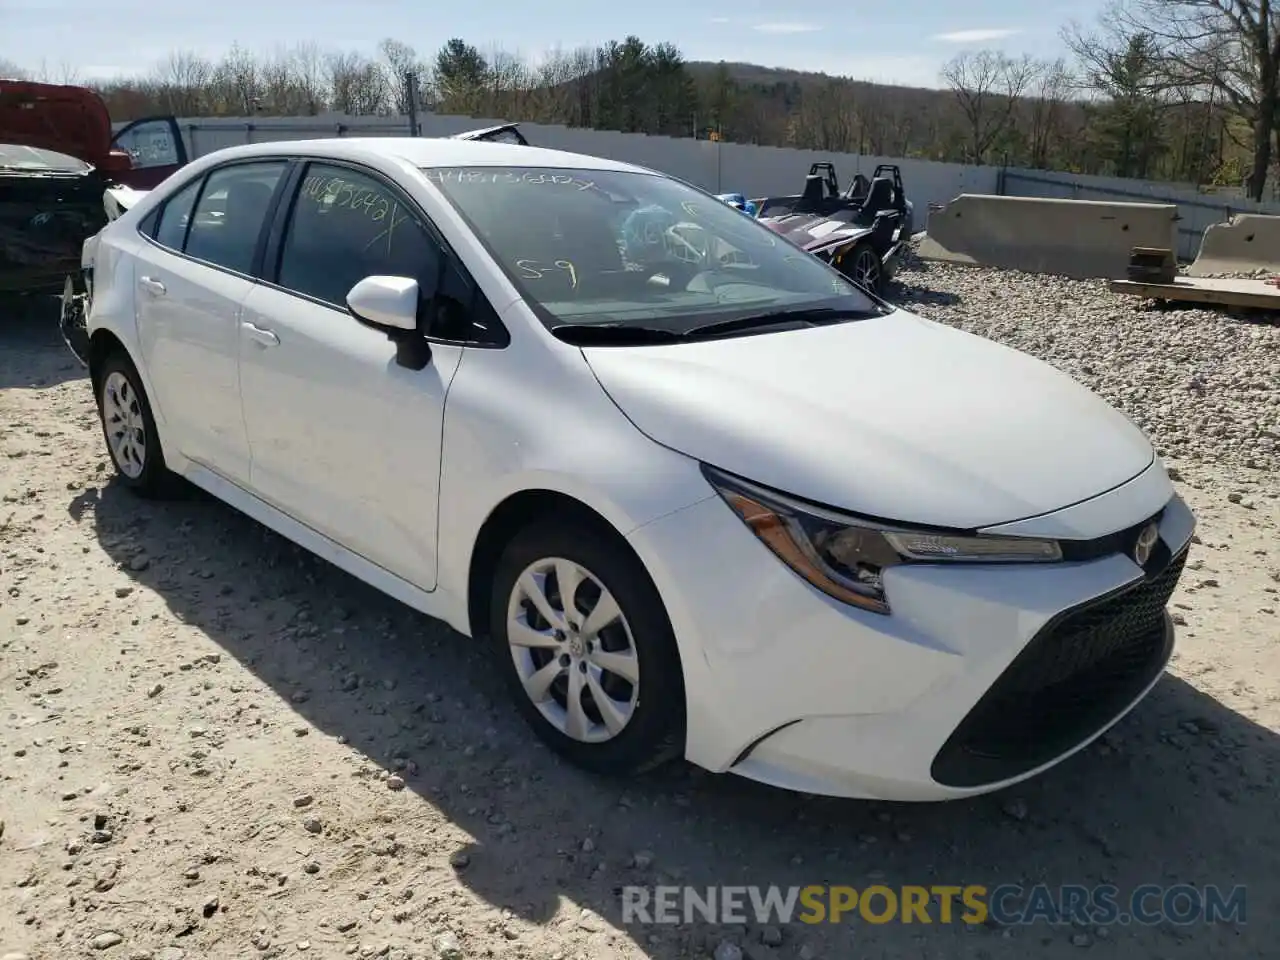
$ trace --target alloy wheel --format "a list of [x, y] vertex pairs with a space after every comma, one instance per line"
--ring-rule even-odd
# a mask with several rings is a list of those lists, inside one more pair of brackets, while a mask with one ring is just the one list
[[555, 557], [542, 559], [527, 566], [514, 583], [507, 606], [507, 641], [521, 684], [535, 707], [551, 725], [575, 742], [600, 743], [615, 739], [630, 723], [639, 701], [640, 663], [631, 628], [615, 597], [593, 573], [574, 561]]
[[874, 292], [878, 289], [881, 270], [879, 259], [873, 250], [869, 248], [864, 248], [858, 252], [852, 270], [852, 280], [868, 290]]

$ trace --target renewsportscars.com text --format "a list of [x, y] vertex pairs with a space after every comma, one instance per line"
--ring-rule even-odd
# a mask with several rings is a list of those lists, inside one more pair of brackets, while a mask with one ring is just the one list
[[874, 886], [863, 887], [815, 885], [786, 887], [730, 886], [696, 888], [680, 886], [622, 887], [622, 918], [624, 924], [758, 923], [785, 924], [796, 922], [810, 924], [851, 922], [884, 923], [1025, 925], [1035, 923], [1100, 925], [1123, 924], [1243, 924], [1246, 919], [1246, 892], [1243, 886], [1141, 885], [1124, 895], [1116, 885], [1021, 886], [1013, 885], [934, 885]]

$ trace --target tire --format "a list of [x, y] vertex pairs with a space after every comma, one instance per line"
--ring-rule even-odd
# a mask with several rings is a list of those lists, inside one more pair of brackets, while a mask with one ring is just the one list
[[103, 429], [103, 437], [119, 482], [140, 496], [151, 498], [165, 497], [173, 493], [177, 477], [166, 467], [153, 414], [138, 371], [128, 356], [117, 350], [104, 359], [95, 379], [96, 398]]
[[878, 295], [883, 294], [886, 284], [885, 272], [873, 245], [867, 242], [861, 242], [856, 245], [849, 255], [845, 272], [849, 279]]
[[[490, 630], [495, 652], [518, 708], [535, 732], [553, 751], [581, 768], [607, 776], [632, 775], [651, 770], [682, 754], [685, 743], [685, 690], [676, 642], [660, 596], [640, 561], [617, 536], [572, 518], [538, 521], [518, 533], [504, 550], [495, 571], [490, 612]], [[551, 621], [537, 613], [528, 597], [529, 573], [545, 586], [552, 613], [560, 613], [558, 577], [541, 572], [574, 567], [582, 578], [575, 591], [578, 631], [566, 630], [556, 647], [513, 646], [511, 626], [525, 624], [524, 637], [531, 627], [542, 634], [541, 642], [552, 643]], [[600, 587], [613, 597], [620, 615], [596, 634], [585, 631], [593, 625], [582, 614], [601, 600]], [[555, 675], [542, 702], [536, 704], [525, 683], [535, 671], [543, 679]], [[575, 693], [582, 708], [575, 726], [567, 698]], [[612, 729], [595, 698], [597, 689], [607, 698]], [[612, 669], [599, 668], [606, 661]]]

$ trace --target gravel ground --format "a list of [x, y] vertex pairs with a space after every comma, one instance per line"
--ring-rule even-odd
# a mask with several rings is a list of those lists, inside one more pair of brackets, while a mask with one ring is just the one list
[[[1197, 310], [1151, 310], [1109, 294], [1100, 285], [931, 265], [907, 270], [896, 296], [911, 309], [1024, 348], [1057, 364], [1122, 406], [1165, 450], [1202, 525], [1173, 608], [1181, 627], [1176, 662], [1148, 700], [1097, 745], [1041, 778], [999, 795], [938, 806], [859, 803], [793, 796], [678, 766], [625, 785], [583, 776], [540, 749], [515, 715], [481, 651], [206, 497], [142, 504], [112, 484], [86, 380], [44, 322], [8, 320], [0, 333], [0, 957], [242, 958], [279, 956], [433, 958], [811, 960], [1023, 960], [1027, 957], [1232, 958], [1275, 956], [1280, 826], [1276, 805], [1280, 752], [1280, 420], [1280, 330]], [[974, 884], [1247, 884], [1245, 926], [843, 925], [732, 928], [624, 926], [616, 887], [625, 884]]]
[[1273, 476], [1280, 472], [1280, 324], [1211, 310], [1166, 308], [1132, 297], [1112, 294], [1102, 281], [1084, 281], [914, 261], [895, 284], [894, 300], [906, 309], [999, 341], [1049, 361], [1117, 405], [1151, 437], [1167, 460], [1193, 459], [1242, 467]]

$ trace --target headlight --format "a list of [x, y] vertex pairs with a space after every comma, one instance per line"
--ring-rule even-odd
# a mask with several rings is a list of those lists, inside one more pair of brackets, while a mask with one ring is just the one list
[[1054, 562], [1062, 559], [1061, 546], [1054, 540], [955, 534], [879, 524], [806, 504], [703, 465], [704, 476], [743, 521], [788, 567], [819, 590], [843, 602], [881, 614], [891, 612], [883, 587], [883, 572], [889, 567], [910, 563], [1009, 563]]

